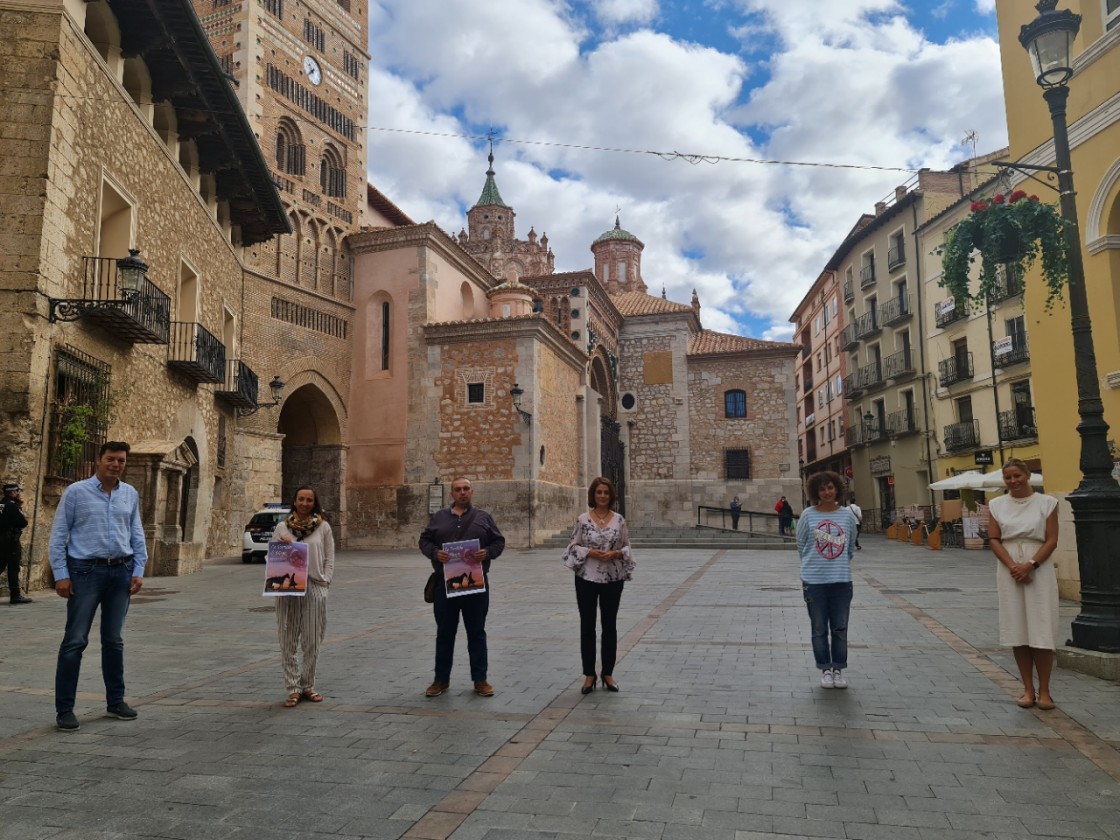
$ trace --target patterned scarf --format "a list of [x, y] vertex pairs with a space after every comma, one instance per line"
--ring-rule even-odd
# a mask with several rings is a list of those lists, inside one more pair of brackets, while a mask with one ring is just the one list
[[314, 531], [323, 521], [321, 515], [317, 514], [313, 514], [309, 517], [305, 519], [300, 519], [297, 513], [293, 510], [286, 520], [286, 524], [289, 530], [297, 540], [302, 541]]

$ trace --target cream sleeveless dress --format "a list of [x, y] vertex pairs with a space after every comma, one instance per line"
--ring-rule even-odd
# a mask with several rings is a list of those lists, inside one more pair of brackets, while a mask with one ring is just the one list
[[[1031, 582], [1027, 584], [1016, 583], [1008, 569], [997, 561], [997, 581], [999, 612], [1000, 644], [1004, 646], [1025, 646], [1052, 650], [1056, 647], [1059, 625], [1059, 600], [1055, 568], [1051, 558], [1033, 572]], [[1046, 520], [1057, 505], [1057, 499], [1038, 493], [1033, 493], [1022, 500], [1006, 495], [995, 498], [989, 503], [989, 514], [999, 525], [1003, 545], [1013, 560], [1020, 563], [1029, 563], [1045, 538]]]

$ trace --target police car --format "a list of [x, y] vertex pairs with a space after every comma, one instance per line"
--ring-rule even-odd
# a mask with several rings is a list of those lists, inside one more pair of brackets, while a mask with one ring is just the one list
[[268, 544], [277, 525], [288, 517], [290, 508], [287, 503], [268, 503], [261, 509], [256, 512], [246, 527], [243, 536], [243, 550], [242, 557], [243, 563], [251, 563], [257, 560], [264, 562], [267, 554]]

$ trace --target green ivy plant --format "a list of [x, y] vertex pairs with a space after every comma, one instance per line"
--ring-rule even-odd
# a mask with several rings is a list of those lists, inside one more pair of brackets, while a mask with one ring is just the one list
[[[973, 201], [970, 214], [948, 233], [940, 252], [942, 259], [942, 275], [939, 282], [960, 304], [969, 300], [984, 302], [999, 282], [998, 266], [1011, 264], [1022, 278], [1041, 256], [1042, 276], [1047, 288], [1046, 309], [1050, 308], [1056, 299], [1061, 299], [1069, 274], [1068, 254], [1065, 236], [1066, 222], [1055, 206], [1042, 203], [1037, 196], [1017, 190], [1006, 196], [997, 193], [989, 201]], [[974, 295], [970, 290], [970, 268], [976, 260], [973, 251], [978, 251], [981, 265], [980, 282]]]
[[62, 424], [60, 428], [59, 465], [63, 470], [68, 470], [79, 464], [84, 454], [86, 445], [91, 438], [89, 431], [91, 421], [95, 415], [95, 409], [87, 404], [72, 404], [64, 407]]

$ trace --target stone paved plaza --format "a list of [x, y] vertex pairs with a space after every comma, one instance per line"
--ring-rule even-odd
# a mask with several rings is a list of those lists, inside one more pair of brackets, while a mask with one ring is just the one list
[[416, 552], [348, 552], [340, 554], [318, 684], [327, 701], [285, 710], [272, 603], [259, 595], [264, 568], [234, 559], [214, 562], [192, 577], [150, 579], [132, 607], [126, 630], [128, 696], [141, 718], [128, 723], [105, 717], [96, 640], [87, 652], [78, 701], [79, 733], [63, 734], [53, 728], [53, 667], [66, 612], [62, 600], [41, 591], [29, 607], [1, 607], [0, 838], [269, 838], [451, 838], [455, 840], [537, 840], [584, 837], [738, 840], [799, 837], [937, 840], [1120, 837], [1120, 686], [1066, 671], [1054, 675], [1058, 711], [1020, 710], [1011, 657], [997, 647], [993, 564], [989, 553], [957, 550], [934, 552], [868, 535], [857, 558], [848, 691], [823, 690], [813, 667], [795, 552], [638, 551], [639, 577], [626, 588], [620, 618], [619, 694], [580, 695], [577, 617], [571, 575], [561, 566], [558, 550], [510, 550], [494, 564], [489, 629], [493, 699], [472, 694], [462, 632], [450, 692], [430, 701], [421, 695], [432, 676], [434, 622], [420, 594], [429, 566]]

